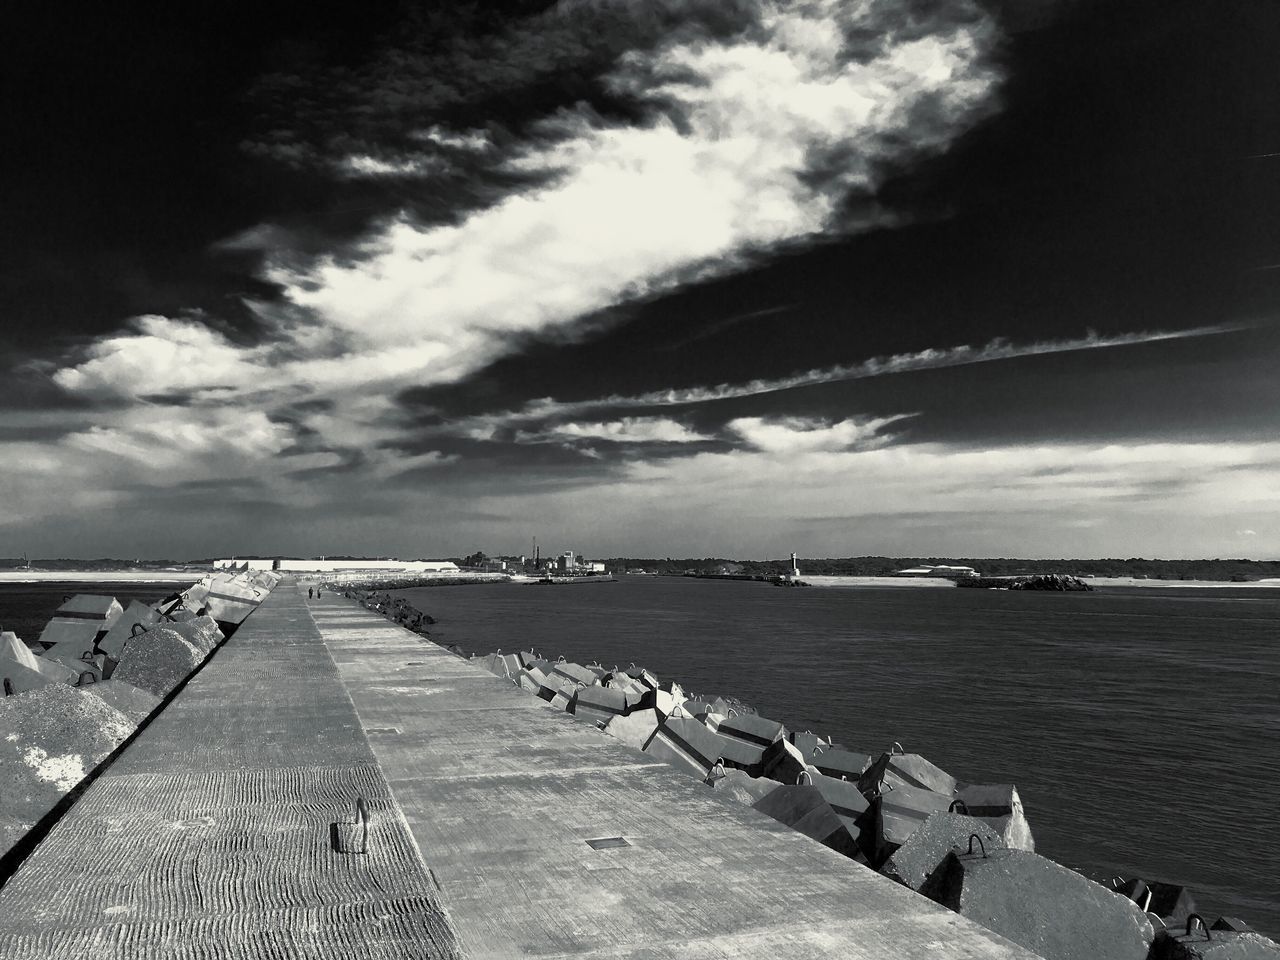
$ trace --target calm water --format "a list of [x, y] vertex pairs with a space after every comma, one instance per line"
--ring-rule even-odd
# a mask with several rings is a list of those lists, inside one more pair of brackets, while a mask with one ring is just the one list
[[733, 694], [793, 728], [808, 728], [866, 752], [882, 752], [896, 739], [964, 780], [1017, 783], [1041, 853], [1099, 880], [1121, 873], [1188, 884], [1205, 913], [1238, 915], [1275, 936], [1280, 927], [1280, 591], [1240, 589], [1141, 589], [1062, 594], [919, 588], [785, 590], [764, 584], [635, 577], [614, 583], [567, 586], [464, 586], [400, 591], [437, 620], [434, 639], [480, 652], [536, 647], [542, 653], [610, 665], [634, 661], [699, 692]]

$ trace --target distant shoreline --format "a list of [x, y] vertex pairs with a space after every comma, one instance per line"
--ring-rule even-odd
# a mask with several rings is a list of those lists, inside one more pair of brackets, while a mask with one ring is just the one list
[[[1269, 589], [1280, 588], [1280, 578], [1245, 582], [1194, 580], [1168, 580], [1125, 577], [1083, 577], [1084, 582], [1095, 587], [1180, 588], [1258, 588]], [[811, 576], [802, 573], [801, 580], [813, 587], [842, 588], [877, 587], [955, 587], [955, 582], [945, 578], [877, 576]]]
[[69, 582], [190, 582], [201, 579], [206, 571], [130, 570], [90, 571], [61, 570], [57, 571], [13, 570], [0, 572], [0, 583]]

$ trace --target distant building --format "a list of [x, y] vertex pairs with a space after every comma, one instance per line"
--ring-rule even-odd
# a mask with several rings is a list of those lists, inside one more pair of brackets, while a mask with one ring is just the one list
[[572, 549], [561, 554], [557, 559], [557, 568], [563, 572], [569, 572], [576, 568], [576, 555]]
[[455, 574], [459, 572], [457, 565], [450, 561], [351, 560], [325, 560], [289, 559], [238, 561], [232, 558], [214, 561], [214, 566], [221, 569], [270, 569], [282, 572], [315, 572], [326, 573], [371, 571], [383, 572]]
[[893, 575], [903, 577], [925, 577], [959, 579], [979, 576], [978, 572], [974, 568], [967, 566], [939, 565], [924, 565], [896, 571]]

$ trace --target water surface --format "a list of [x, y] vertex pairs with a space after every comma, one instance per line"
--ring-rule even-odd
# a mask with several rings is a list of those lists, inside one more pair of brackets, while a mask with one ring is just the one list
[[813, 730], [871, 754], [899, 741], [965, 781], [1017, 783], [1041, 852], [1098, 880], [1121, 873], [1193, 886], [1204, 913], [1238, 915], [1275, 936], [1280, 927], [1280, 592], [1244, 589], [1110, 589], [1074, 594], [919, 588], [782, 589], [765, 584], [633, 576], [613, 583], [564, 586], [476, 585], [400, 591], [439, 620], [433, 638], [479, 652], [525, 649], [608, 665], [636, 662], [699, 692], [733, 694], [793, 728]]

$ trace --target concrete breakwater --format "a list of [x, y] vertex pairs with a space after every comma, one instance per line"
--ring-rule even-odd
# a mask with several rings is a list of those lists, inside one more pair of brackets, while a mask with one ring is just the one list
[[1078, 577], [1061, 574], [1041, 574], [1004, 577], [967, 577], [958, 579], [955, 584], [960, 587], [973, 588], [1019, 590], [1063, 592], [1084, 592], [1094, 590], [1090, 584]]
[[[725, 698], [698, 696], [633, 665], [623, 669], [542, 657], [530, 651], [471, 658], [493, 673], [566, 714], [703, 783], [709, 792], [735, 799], [1047, 958], [1085, 957], [1278, 956], [1277, 946], [1231, 918], [1198, 918], [1192, 893], [1179, 887], [1127, 878], [1100, 885], [1034, 853], [1030, 827], [1013, 786], [969, 784], [900, 747], [869, 752], [759, 716]], [[415, 615], [407, 601], [382, 596], [393, 616]]]
[[4, 881], [94, 771], [151, 719], [278, 582], [278, 575], [265, 572], [211, 575], [154, 603], [132, 602], [124, 608], [115, 597], [84, 594], [68, 596], [36, 639], [24, 639], [9, 631], [0, 632], [0, 675], [4, 696], [0, 700], [0, 884]]

